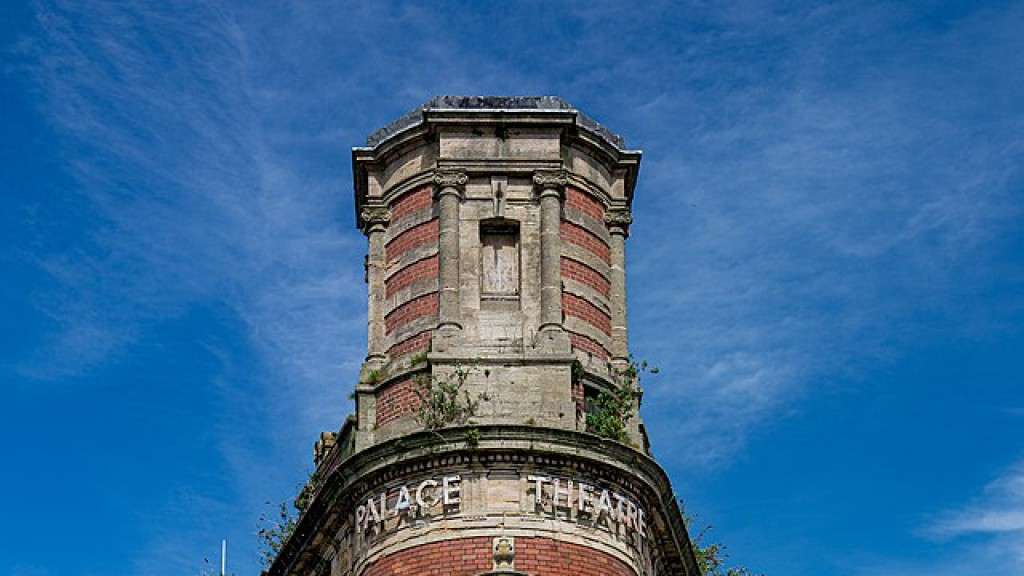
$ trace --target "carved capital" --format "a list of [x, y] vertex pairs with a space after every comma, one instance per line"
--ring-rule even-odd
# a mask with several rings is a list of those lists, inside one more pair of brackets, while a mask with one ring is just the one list
[[434, 183], [437, 187], [439, 193], [447, 189], [453, 189], [461, 192], [463, 188], [468, 181], [468, 176], [465, 172], [456, 170], [435, 171], [433, 178]]
[[612, 233], [617, 233], [627, 234], [630, 226], [633, 220], [631, 212], [627, 209], [623, 208], [614, 208], [607, 211], [604, 218], [606, 224]]
[[360, 217], [364, 224], [364, 231], [368, 231], [375, 226], [382, 226], [386, 227], [389, 223], [391, 218], [390, 210], [386, 206], [375, 205], [364, 207], [360, 213]]
[[542, 190], [553, 189], [559, 190], [565, 187], [568, 183], [568, 177], [565, 170], [557, 171], [539, 171], [534, 173], [533, 178], [533, 182], [536, 187]]

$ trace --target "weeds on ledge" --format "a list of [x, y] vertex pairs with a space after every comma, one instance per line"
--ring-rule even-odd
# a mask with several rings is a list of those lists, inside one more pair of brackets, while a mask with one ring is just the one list
[[636, 414], [641, 396], [639, 382], [641, 373], [657, 374], [658, 369], [648, 365], [646, 361], [637, 362], [631, 358], [626, 367], [621, 369], [611, 368], [615, 385], [612, 390], [604, 390], [595, 398], [586, 418], [586, 430], [599, 436], [627, 444], [631, 444], [628, 431], [628, 424]]
[[444, 376], [424, 374], [417, 377], [414, 390], [419, 400], [419, 406], [416, 416], [416, 421], [429, 431], [451, 426], [458, 426], [471, 423], [471, 419], [476, 415], [481, 401], [486, 401], [490, 398], [483, 394], [473, 397], [464, 388], [471, 371], [457, 363], [451, 373]]

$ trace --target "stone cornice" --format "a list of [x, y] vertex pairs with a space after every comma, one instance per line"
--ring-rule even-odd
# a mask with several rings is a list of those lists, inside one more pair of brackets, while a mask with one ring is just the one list
[[[611, 173], [620, 175], [624, 179], [626, 197], [631, 199], [643, 152], [623, 148], [620, 142], [608, 136], [600, 125], [590, 123], [581, 112], [569, 106], [552, 109], [543, 104], [536, 108], [480, 108], [446, 107], [432, 104], [415, 111], [410, 122], [398, 123], [381, 138], [368, 147], [356, 147], [351, 150], [353, 182], [357, 209], [366, 202], [371, 179], [399, 156], [418, 147], [429, 147], [436, 144], [438, 132], [461, 129], [467, 126], [500, 126], [508, 128], [551, 129], [562, 133], [562, 146], [574, 146], [601, 162]], [[507, 169], [518, 170], [542, 163], [541, 159], [503, 159]], [[463, 168], [476, 172], [492, 172], [496, 167], [480, 158], [478, 166], [471, 159]], [[437, 159], [438, 166], [444, 159]]]
[[[332, 533], [341, 518], [335, 511], [349, 507], [371, 481], [401, 476], [400, 468], [420, 469], [424, 466], [433, 467], [441, 462], [454, 463], [494, 458], [510, 462], [514, 459], [529, 463], [538, 458], [562, 458], [583, 462], [588, 466], [641, 482], [654, 509], [662, 511], [666, 530], [659, 545], [673, 569], [668, 573], [694, 576], [698, 573], [679, 507], [666, 474], [654, 460], [631, 447], [587, 433], [531, 426], [495, 425], [476, 425], [473, 444], [468, 439], [466, 426], [414, 433], [389, 440], [348, 456], [336, 448], [325, 458], [317, 473], [318, 480], [311, 488], [312, 502], [298, 522], [292, 536], [284, 545], [267, 574], [273, 576], [292, 575], [316, 560], [311, 554], [317, 547], [311, 543]], [[299, 551], [305, 551], [307, 556], [298, 556]]]

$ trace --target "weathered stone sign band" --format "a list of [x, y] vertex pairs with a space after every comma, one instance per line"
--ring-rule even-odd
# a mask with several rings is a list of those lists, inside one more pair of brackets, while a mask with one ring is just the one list
[[443, 476], [439, 481], [433, 478], [424, 480], [410, 490], [409, 485], [404, 484], [390, 491], [394, 495], [393, 504], [388, 505], [389, 491], [381, 491], [377, 497], [367, 499], [366, 503], [356, 508], [353, 525], [364, 533], [372, 525], [377, 531], [388, 517], [396, 517], [413, 510], [427, 511], [442, 504], [446, 507], [460, 504], [459, 491], [460, 475]]
[[528, 479], [533, 483], [535, 500], [538, 505], [544, 504], [545, 487], [549, 488], [549, 499], [554, 507], [575, 508], [579, 513], [589, 515], [597, 523], [605, 514], [613, 521], [621, 524], [633, 530], [642, 538], [647, 538], [646, 512], [634, 500], [617, 492], [598, 488], [592, 484], [577, 480], [554, 477], [529, 475]]

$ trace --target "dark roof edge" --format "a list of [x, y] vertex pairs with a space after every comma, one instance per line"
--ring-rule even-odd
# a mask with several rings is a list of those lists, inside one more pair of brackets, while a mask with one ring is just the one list
[[430, 110], [503, 111], [570, 111], [575, 113], [578, 125], [594, 133], [619, 150], [626, 151], [625, 142], [623, 138], [605, 127], [574, 107], [562, 98], [555, 96], [437, 96], [370, 135], [367, 139], [367, 147], [374, 148], [404, 130], [423, 123], [424, 119], [424, 111]]

